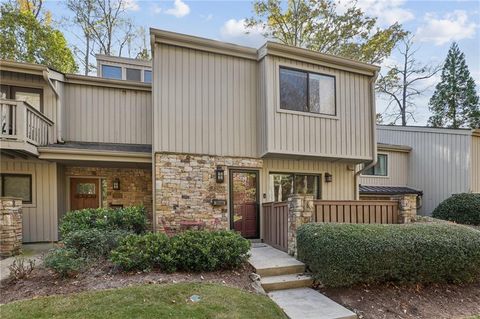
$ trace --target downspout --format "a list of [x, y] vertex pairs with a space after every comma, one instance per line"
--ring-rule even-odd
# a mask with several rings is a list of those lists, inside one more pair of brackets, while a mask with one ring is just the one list
[[57, 129], [57, 141], [62, 144], [66, 142], [62, 139], [62, 118], [61, 120], [62, 113], [61, 106], [60, 95], [56, 87], [51, 80], [48, 73], [48, 70], [44, 70], [43, 73], [43, 77], [53, 91], [55, 95], [56, 108], [57, 120], [55, 124], [55, 125]]
[[366, 165], [354, 174], [354, 188], [355, 200], [359, 200], [359, 193], [358, 176], [363, 172], [377, 164], [377, 153], [376, 130], [376, 114], [375, 91], [375, 83], [379, 72], [376, 70], [374, 74], [369, 81], [370, 85], [370, 98], [372, 105], [372, 124], [373, 122], [371, 135], [372, 153], [372, 160]]

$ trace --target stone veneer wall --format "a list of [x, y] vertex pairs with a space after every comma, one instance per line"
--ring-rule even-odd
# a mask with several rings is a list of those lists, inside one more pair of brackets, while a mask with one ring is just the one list
[[22, 242], [22, 200], [18, 198], [8, 197], [0, 197], [0, 256], [5, 257], [11, 256], [20, 253]]
[[[155, 180], [156, 184], [155, 201], [155, 215], [156, 227], [157, 231], [172, 232], [178, 231], [181, 221], [204, 222], [207, 229], [229, 229], [228, 202], [229, 168], [262, 168], [263, 163], [262, 159], [226, 157], [202, 155], [158, 153], [155, 156]], [[225, 169], [225, 183], [216, 183], [215, 176], [215, 170], [219, 164]], [[212, 206], [211, 199], [222, 199], [227, 201], [227, 205], [221, 206]]]
[[[103, 206], [107, 208], [111, 205], [123, 205], [124, 207], [138, 205], [143, 205], [146, 209], [148, 213], [148, 220], [153, 222], [153, 205], [152, 176], [151, 169], [137, 168], [115, 168], [93, 167], [65, 167], [65, 175], [72, 177], [78, 176], [85, 177], [98, 177], [103, 179], [101, 190], [107, 190], [102, 194]], [[120, 181], [120, 190], [113, 190], [113, 181], [117, 177]]]

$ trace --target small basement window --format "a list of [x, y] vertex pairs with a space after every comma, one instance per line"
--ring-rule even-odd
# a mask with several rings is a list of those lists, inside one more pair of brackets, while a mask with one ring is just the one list
[[330, 115], [336, 115], [336, 100], [335, 96], [336, 86], [334, 76], [310, 72], [294, 69], [284, 67], [280, 67], [280, 109]]
[[32, 176], [29, 174], [0, 174], [1, 181], [0, 186], [0, 192], [1, 196], [10, 197], [17, 197], [21, 198], [24, 204], [32, 204]]
[[108, 65], [102, 65], [102, 77], [104, 78], [108, 78], [113, 79], [122, 80], [122, 68], [120, 67]]
[[377, 157], [377, 164], [374, 166], [364, 171], [362, 175], [377, 176], [388, 176], [388, 155], [386, 154], [378, 154]]

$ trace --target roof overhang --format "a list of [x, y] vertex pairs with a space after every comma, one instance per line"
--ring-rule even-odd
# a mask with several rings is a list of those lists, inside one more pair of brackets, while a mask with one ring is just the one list
[[65, 76], [67, 84], [68, 83], [86, 85], [106, 87], [113, 88], [139, 90], [148, 91], [150, 92], [152, 87], [150, 83], [137, 82], [133, 81], [119, 80], [108, 79], [99, 77], [88, 76], [72, 74], [66, 74]]
[[381, 186], [359, 185], [359, 193], [362, 195], [370, 195], [374, 196], [383, 195], [398, 195], [415, 194], [421, 196], [423, 195], [423, 191], [417, 190], [409, 187], [403, 186]]
[[84, 149], [49, 147], [39, 147], [38, 150], [39, 154], [38, 159], [57, 161], [57, 160], [64, 161], [87, 161], [110, 162], [137, 163], [152, 163], [152, 154], [144, 152], [134, 152], [112, 151], [98, 150]]
[[404, 145], [387, 144], [383, 143], [377, 143], [377, 149], [380, 151], [387, 151], [400, 152], [409, 153], [412, 151], [412, 147]]

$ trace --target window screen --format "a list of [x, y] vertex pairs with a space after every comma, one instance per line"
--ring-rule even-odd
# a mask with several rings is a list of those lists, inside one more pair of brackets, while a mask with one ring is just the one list
[[136, 81], [140, 82], [141, 80], [141, 70], [139, 69], [127, 68], [126, 71], [126, 79], [129, 81]]
[[13, 197], [17, 197], [22, 198], [23, 203], [32, 203], [32, 180], [31, 175], [23, 174], [1, 174], [1, 191], [0, 189], [1, 196]]

